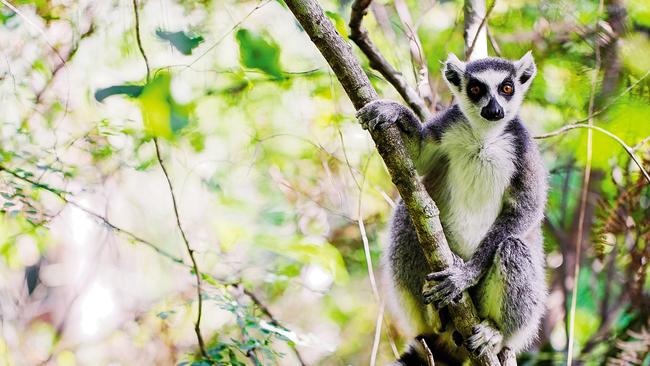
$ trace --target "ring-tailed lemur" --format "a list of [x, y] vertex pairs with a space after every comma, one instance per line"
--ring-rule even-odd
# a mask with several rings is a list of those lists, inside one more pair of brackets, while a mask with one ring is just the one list
[[[423, 125], [409, 109], [395, 102], [383, 100], [374, 101], [359, 110], [357, 117], [365, 128], [376, 129], [391, 123], [397, 123], [427, 190], [439, 207], [441, 221], [450, 246], [455, 255], [455, 265], [442, 272], [428, 273], [428, 266], [404, 203], [398, 204], [392, 215], [390, 243], [383, 257], [384, 274], [393, 311], [400, 315], [414, 336], [425, 337], [435, 357], [452, 364], [457, 364], [468, 357], [467, 349], [478, 354], [490, 349], [497, 352], [506, 347], [516, 352], [530, 344], [535, 337], [545, 308], [546, 288], [541, 225], [546, 198], [547, 176], [536, 146], [517, 115], [524, 96], [536, 74], [536, 67], [532, 56], [530, 52], [515, 62], [497, 58], [487, 58], [465, 63], [450, 53], [444, 68], [444, 77], [456, 100], [455, 104]], [[468, 289], [482, 320], [469, 339], [463, 340], [450, 323], [445, 308]], [[418, 342], [398, 360], [398, 365], [426, 364]], [[426, 304], [433, 303], [436, 310]]]

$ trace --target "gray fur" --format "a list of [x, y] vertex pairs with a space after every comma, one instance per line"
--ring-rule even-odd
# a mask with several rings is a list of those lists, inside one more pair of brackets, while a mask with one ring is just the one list
[[[406, 207], [400, 202], [392, 214], [389, 245], [383, 256], [384, 273], [393, 309], [407, 324], [414, 336], [432, 334], [447, 335], [454, 330], [445, 320], [445, 306], [453, 302], [465, 290], [469, 290], [483, 322], [474, 329], [474, 335], [464, 345], [475, 353], [507, 347], [517, 352], [529, 345], [537, 334], [539, 322], [543, 314], [546, 295], [543, 244], [541, 225], [546, 198], [547, 177], [536, 146], [518, 116], [520, 104], [537, 71], [529, 52], [521, 60], [513, 62], [502, 59], [483, 59], [464, 64], [451, 54], [442, 73], [458, 102], [423, 125], [409, 109], [395, 102], [380, 100], [369, 104], [359, 111], [358, 118], [365, 128], [375, 129], [389, 123], [398, 123], [427, 190], [439, 207], [443, 227], [451, 248], [457, 256], [455, 265], [442, 272], [428, 274], [428, 267]], [[482, 118], [480, 111], [491, 98], [505, 111], [503, 118], [495, 121]], [[483, 82], [484, 96], [468, 95], [469, 80]], [[448, 335], [446, 343], [438, 341], [438, 346], [450, 352], [463, 352]], [[514, 94], [497, 96], [505, 82], [513, 82]], [[437, 310], [427, 306], [431, 301]]]

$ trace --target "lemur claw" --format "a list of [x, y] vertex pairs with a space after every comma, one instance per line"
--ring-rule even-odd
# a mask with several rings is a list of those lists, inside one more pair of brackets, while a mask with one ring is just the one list
[[485, 320], [472, 328], [472, 335], [467, 339], [466, 344], [469, 351], [479, 356], [490, 350], [494, 350], [499, 347], [503, 339], [502, 335], [492, 322], [488, 320]]
[[429, 273], [426, 277], [426, 281], [438, 281], [435, 285], [426, 282], [423, 291], [424, 303], [433, 303], [439, 309], [458, 302], [461, 297], [463, 292], [473, 284], [473, 278], [472, 273], [465, 264], [456, 264], [442, 271]]

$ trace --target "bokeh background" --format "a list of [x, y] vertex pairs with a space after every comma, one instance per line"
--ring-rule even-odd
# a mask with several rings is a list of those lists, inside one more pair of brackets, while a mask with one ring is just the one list
[[[1, 0], [0, 15], [0, 365], [177, 365], [305, 364], [342, 365], [387, 364], [408, 341], [383, 305], [379, 261], [390, 211], [398, 196], [371, 139], [354, 119], [354, 109], [322, 57], [282, 1], [137, 0], [138, 28], [133, 0], [79, 1]], [[545, 234], [550, 295], [538, 342], [518, 360], [524, 365], [549, 365], [566, 363], [572, 289], [577, 284], [574, 359], [583, 364], [650, 364], [650, 274], [650, 186], [630, 157], [631, 152], [650, 171], [650, 3], [646, 0], [568, 1], [496, 0], [487, 21], [490, 54], [515, 59], [532, 49], [539, 71], [520, 114], [533, 135], [539, 136], [571, 124], [592, 122], [622, 140], [594, 130], [590, 145], [587, 128], [575, 128], [538, 140], [551, 178]], [[382, 0], [373, 2], [364, 24], [376, 45], [409, 82], [429, 98], [431, 111], [446, 107], [452, 101], [440, 77], [440, 63], [450, 51], [463, 56], [463, 1]], [[344, 38], [349, 34], [350, 0], [320, 2]], [[396, 92], [353, 46], [381, 97], [402, 101]], [[197, 275], [201, 282], [201, 332], [210, 361], [201, 355], [194, 327], [197, 317]], [[194, 271], [187, 246], [192, 249], [199, 272]], [[588, 184], [583, 184], [587, 165], [590, 171]], [[578, 278], [573, 271], [579, 258]]]

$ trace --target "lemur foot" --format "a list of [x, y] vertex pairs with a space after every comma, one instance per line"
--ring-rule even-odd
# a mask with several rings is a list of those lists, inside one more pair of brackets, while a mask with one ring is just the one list
[[[464, 291], [475, 284], [477, 279], [477, 273], [471, 265], [463, 262], [460, 258], [457, 258], [454, 265], [450, 266], [445, 270], [438, 272], [433, 272], [427, 275], [423, 291], [424, 303], [432, 303], [439, 309], [449, 305], [457, 303], [460, 299], [463, 292]], [[433, 283], [431, 281], [438, 281]]]
[[397, 123], [402, 131], [408, 133], [413, 132], [413, 123], [409, 123], [404, 119], [417, 119], [411, 110], [400, 104], [393, 101], [380, 99], [370, 102], [359, 110], [356, 115], [363, 128], [372, 131], [379, 129], [393, 123]]
[[466, 344], [469, 351], [479, 356], [490, 350], [494, 350], [501, 345], [503, 338], [501, 334], [490, 320], [485, 320], [473, 327], [472, 331], [473, 335], [468, 338]]

